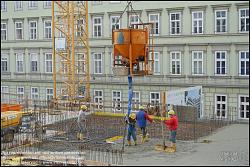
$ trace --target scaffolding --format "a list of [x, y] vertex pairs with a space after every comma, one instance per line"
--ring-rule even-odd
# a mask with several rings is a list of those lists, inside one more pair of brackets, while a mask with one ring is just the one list
[[61, 99], [66, 99], [69, 101], [90, 101], [90, 86], [89, 79], [90, 81], [89, 64], [89, 56], [88, 15], [88, 1], [53, 1], [52, 6], [52, 28], [53, 50], [53, 89], [54, 87], [53, 95], [54, 103]]

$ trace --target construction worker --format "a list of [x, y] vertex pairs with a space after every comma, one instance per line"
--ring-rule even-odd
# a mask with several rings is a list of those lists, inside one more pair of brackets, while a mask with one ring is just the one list
[[77, 138], [78, 140], [82, 140], [83, 139], [83, 135], [86, 131], [86, 116], [85, 112], [87, 111], [87, 107], [86, 105], [83, 105], [80, 107], [80, 111], [79, 112], [77, 121], [79, 129], [79, 133], [77, 133]]
[[136, 126], [135, 128], [136, 120], [136, 115], [135, 113], [131, 113], [129, 116], [129, 118], [125, 120], [128, 125], [128, 132], [127, 136], [128, 146], [131, 146], [131, 135], [134, 141], [135, 145], [137, 145], [136, 136]]
[[139, 110], [136, 114], [137, 125], [138, 125], [142, 132], [142, 138], [141, 143], [143, 144], [145, 142], [147, 133], [146, 127], [147, 123], [147, 120], [152, 123], [153, 121], [145, 111], [145, 107], [144, 106], [140, 106], [139, 109]]
[[167, 120], [163, 119], [162, 119], [170, 131], [170, 140], [171, 144], [169, 148], [168, 146], [166, 149], [167, 152], [175, 152], [176, 150], [176, 137], [178, 125], [178, 118], [175, 114], [174, 110], [171, 109], [168, 113], [168, 114], [170, 117], [171, 118]]

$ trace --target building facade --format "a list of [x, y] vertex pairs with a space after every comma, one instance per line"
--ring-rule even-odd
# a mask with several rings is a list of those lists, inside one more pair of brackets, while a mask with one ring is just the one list
[[[195, 1], [191, 2], [181, 1], [166, 2], [162, 1], [133, 1], [134, 12], [128, 14], [125, 12], [119, 20], [127, 3], [126, 1], [89, 1], [89, 20], [90, 52], [91, 92], [92, 100], [101, 104], [113, 107], [113, 111], [120, 112], [122, 107], [121, 101], [127, 101], [128, 94], [127, 77], [117, 77], [112, 74], [112, 50], [111, 36], [113, 28], [126, 28], [128, 20], [131, 24], [142, 22], [154, 22], [153, 32], [155, 45], [154, 60], [154, 76], [133, 77], [134, 102], [153, 103], [160, 102], [160, 92], [196, 86], [202, 86], [202, 97], [203, 111], [199, 117], [210, 117], [214, 115], [218, 118], [229, 118], [229, 108], [234, 107], [238, 108], [234, 112], [240, 120], [249, 120], [249, 1]], [[49, 99], [53, 97], [52, 60], [52, 44], [51, 1], [1, 1], [1, 92], [19, 94], [21, 98], [27, 95], [29, 99]], [[9, 101], [14, 97], [2, 94], [1, 102]], [[78, 63], [84, 63], [79, 58]]]

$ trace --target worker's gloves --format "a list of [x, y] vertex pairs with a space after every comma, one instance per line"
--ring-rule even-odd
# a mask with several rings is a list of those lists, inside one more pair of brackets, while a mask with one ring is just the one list
[[165, 118], [161, 118], [161, 121], [165, 121], [167, 119]]

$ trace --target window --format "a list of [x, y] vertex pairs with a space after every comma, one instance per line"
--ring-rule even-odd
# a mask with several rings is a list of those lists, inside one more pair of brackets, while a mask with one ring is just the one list
[[19, 103], [23, 102], [24, 98], [24, 87], [17, 87], [18, 103], [19, 101]]
[[22, 1], [15, 1], [15, 11], [22, 10]]
[[31, 99], [35, 101], [39, 99], [39, 95], [38, 88], [36, 87], [31, 87]]
[[139, 15], [130, 15], [130, 25], [137, 24], [139, 23]]
[[93, 37], [101, 37], [102, 35], [102, 18], [100, 17], [94, 17], [93, 20]]
[[194, 11], [196, 12], [192, 12], [192, 34], [203, 34], [203, 11]]
[[[159, 52], [154, 52], [154, 56], [153, 54], [154, 58], [154, 68], [153, 71], [154, 69], [154, 74], [160, 74], [160, 63], [159, 56]], [[152, 56], [149, 56], [149, 61], [152, 61]], [[150, 55], [152, 55], [152, 52], [150, 52]], [[151, 69], [151, 66], [150, 67]]]
[[249, 51], [240, 51], [239, 54], [239, 69], [240, 75], [244, 76], [248, 76], [249, 74]]
[[112, 30], [119, 29], [120, 29], [120, 23], [119, 16], [112, 16], [110, 17], [111, 23], [111, 32], [112, 34]]
[[152, 106], [159, 105], [160, 101], [160, 93], [158, 92], [150, 92], [150, 103]]
[[24, 61], [23, 58], [24, 60], [23, 53], [16, 53], [16, 72], [24, 72]]
[[7, 72], [8, 70], [8, 59], [7, 55], [1, 55], [1, 72]]
[[9, 94], [9, 87], [7, 86], [1, 86], [1, 103], [9, 103], [9, 97], [10, 99]]
[[101, 90], [94, 90], [94, 101], [96, 109], [102, 110], [103, 108], [103, 91]]
[[170, 13], [170, 35], [174, 35], [181, 34], [181, 14], [180, 12], [178, 13]]
[[136, 109], [135, 110], [139, 109], [140, 101], [140, 92], [138, 91], [133, 91], [132, 104], [132, 109]]
[[249, 32], [249, 9], [240, 9], [239, 12], [239, 31], [242, 32]]
[[227, 32], [227, 11], [225, 10], [221, 10], [219, 11], [215, 11], [215, 32], [218, 33], [223, 32]]
[[52, 1], [44, 1], [44, 8], [48, 8], [52, 6]]
[[46, 100], [49, 101], [53, 99], [53, 88], [46, 88]]
[[239, 118], [242, 119], [249, 119], [249, 95], [239, 95]]
[[65, 58], [61, 57], [61, 67], [62, 73], [66, 74], [68, 71], [68, 62]]
[[38, 70], [38, 55], [36, 53], [32, 53], [30, 54], [31, 68], [31, 72], [37, 72]]
[[16, 32], [16, 39], [19, 40], [23, 39], [23, 23], [21, 22], [15, 22]]
[[225, 95], [215, 95], [215, 110], [216, 118], [225, 118], [228, 116], [226, 115], [227, 113], [226, 114], [227, 108], [227, 96]]
[[45, 72], [48, 73], [52, 73], [52, 54], [50, 53], [45, 53]]
[[149, 14], [149, 22], [152, 23], [153, 23], [153, 28], [151, 30], [151, 34], [158, 35], [159, 35], [160, 30], [159, 29], [159, 13], [155, 13], [157, 14]]
[[38, 4], [38, 1], [28, 1], [28, 5], [29, 9], [36, 8], [37, 8]]
[[84, 19], [79, 19], [77, 20], [76, 31], [76, 36], [78, 37], [82, 37], [84, 35], [85, 31], [85, 24]]
[[171, 74], [179, 74], [177, 75], [181, 74], [181, 52], [170, 52], [171, 60]]
[[94, 5], [98, 5], [102, 4], [102, 1], [92, 1], [93, 6]]
[[203, 73], [203, 51], [192, 51], [192, 74], [196, 75], [199, 74], [197, 75], [202, 75]]
[[78, 60], [78, 65], [77, 72], [80, 74], [85, 74], [85, 67], [86, 69], [85, 62], [85, 54], [81, 53], [79, 53], [77, 54]]
[[225, 75], [226, 73], [226, 51], [216, 51], [215, 54], [215, 74], [220, 75]]
[[102, 54], [100, 53], [95, 53], [94, 56], [94, 74], [102, 74]]
[[29, 21], [29, 39], [32, 40], [36, 40], [37, 38], [37, 21]]
[[7, 40], [7, 23], [1, 23], [1, 40]]
[[121, 92], [119, 91], [112, 91], [112, 100], [113, 112], [119, 111], [120, 113], [121, 109]]
[[7, 11], [7, 6], [6, 1], [1, 1], [1, 11]]
[[44, 23], [44, 38], [47, 39], [51, 39], [52, 37], [52, 26], [51, 28], [52, 24], [51, 20], [45, 20]]

